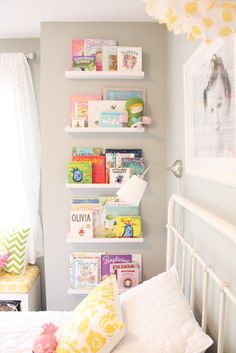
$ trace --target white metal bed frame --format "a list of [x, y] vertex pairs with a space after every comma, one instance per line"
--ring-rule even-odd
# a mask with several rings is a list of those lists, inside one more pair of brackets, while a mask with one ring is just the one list
[[167, 241], [167, 253], [166, 268], [169, 269], [174, 263], [177, 268], [178, 264], [178, 252], [179, 246], [182, 246], [182, 257], [181, 270], [182, 274], [181, 279], [181, 285], [184, 291], [186, 268], [186, 259], [187, 251], [191, 258], [190, 293], [190, 305], [192, 309], [194, 308], [195, 296], [195, 285], [196, 263], [197, 263], [202, 267], [203, 273], [202, 309], [201, 327], [205, 333], [207, 326], [208, 283], [209, 285], [209, 278], [210, 276], [218, 288], [220, 292], [219, 317], [218, 328], [217, 353], [223, 353], [224, 341], [225, 307], [226, 301], [227, 298], [236, 306], [236, 297], [229, 288], [229, 287], [204, 260], [178, 231], [175, 226], [175, 206], [178, 205], [209, 225], [236, 245], [236, 227], [227, 222], [210, 212], [179, 195], [171, 195], [168, 206]]

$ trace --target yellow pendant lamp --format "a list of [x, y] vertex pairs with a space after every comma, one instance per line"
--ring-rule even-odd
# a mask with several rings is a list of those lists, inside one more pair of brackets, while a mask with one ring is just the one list
[[149, 15], [160, 22], [166, 24], [169, 31], [172, 31], [176, 34], [181, 34], [186, 33], [190, 41], [201, 37], [207, 43], [216, 37], [227, 37], [236, 31], [236, 1], [208, 0], [144, 0], [146, 3], [146, 10]]

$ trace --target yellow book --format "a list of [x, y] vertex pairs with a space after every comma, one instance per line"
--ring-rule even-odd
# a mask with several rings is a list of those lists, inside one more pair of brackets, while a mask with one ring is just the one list
[[117, 216], [117, 237], [128, 238], [134, 238], [141, 237], [141, 221], [140, 216]]

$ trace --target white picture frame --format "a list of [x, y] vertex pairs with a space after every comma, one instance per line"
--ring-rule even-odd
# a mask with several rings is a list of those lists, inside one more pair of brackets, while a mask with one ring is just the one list
[[234, 187], [236, 187], [236, 76], [236, 35], [225, 41], [218, 39], [210, 44], [202, 44], [195, 52], [185, 64], [183, 68], [184, 80], [185, 122], [185, 172], [187, 174]]

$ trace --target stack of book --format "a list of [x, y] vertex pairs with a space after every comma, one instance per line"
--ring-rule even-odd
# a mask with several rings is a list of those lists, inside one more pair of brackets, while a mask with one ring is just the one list
[[116, 275], [118, 286], [121, 292], [134, 287], [140, 283], [142, 279], [142, 254], [117, 254], [95, 253], [90, 253], [71, 251], [69, 258], [69, 288], [75, 290], [88, 291], [92, 289], [100, 282], [112, 274]]
[[68, 164], [68, 184], [111, 184], [122, 185], [133, 175], [141, 175], [144, 171], [145, 167], [141, 149], [112, 149], [108, 148], [103, 152], [103, 148], [87, 148], [73, 147], [72, 152], [72, 160]]
[[72, 69], [80, 71], [117, 71], [121, 72], [125, 71], [142, 72], [142, 47], [131, 47], [117, 46], [116, 40], [92, 39], [78, 39], [72, 41]]
[[70, 238], [73, 240], [97, 238], [142, 238], [141, 225], [141, 219], [139, 213], [139, 208], [120, 201], [117, 196], [99, 196], [101, 197], [87, 198], [72, 198], [71, 203], [70, 232]]

